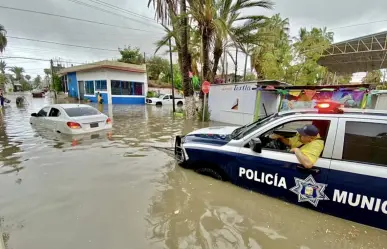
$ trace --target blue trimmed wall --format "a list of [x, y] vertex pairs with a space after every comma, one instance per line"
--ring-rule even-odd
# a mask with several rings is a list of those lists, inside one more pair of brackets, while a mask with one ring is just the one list
[[72, 73], [68, 73], [67, 78], [68, 76], [67, 82], [68, 80], [68, 95], [71, 97], [77, 98], [78, 96], [78, 87], [76, 73], [74, 72], [70, 72]]
[[[96, 98], [97, 91], [94, 96], [85, 95], [85, 98], [89, 99], [92, 102], [97, 103], [97, 96]], [[103, 99], [103, 103], [108, 104], [108, 94], [106, 93], [101, 93]]]
[[112, 97], [112, 103], [115, 104], [145, 104], [145, 97]]

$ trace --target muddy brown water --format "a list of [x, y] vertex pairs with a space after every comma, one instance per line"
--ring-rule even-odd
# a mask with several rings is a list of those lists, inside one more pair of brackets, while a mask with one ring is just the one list
[[27, 96], [29, 104], [23, 108], [15, 107], [15, 98], [11, 96], [11, 105], [3, 109], [0, 118], [0, 228], [7, 248], [20, 249], [63, 249], [76, 248], [89, 249], [160, 248], [296, 248], [300, 249], [341, 248], [387, 248], [387, 232], [319, 213], [203, 176], [179, 167], [167, 152], [155, 149], [151, 146], [171, 147], [174, 136], [208, 125], [172, 117], [170, 108], [158, 108], [150, 106], [103, 106], [102, 111], [112, 117], [114, 126], [111, 136], [87, 137], [74, 140], [64, 136], [32, 128], [29, 123], [29, 115], [49, 103], [51, 99], [33, 99]]

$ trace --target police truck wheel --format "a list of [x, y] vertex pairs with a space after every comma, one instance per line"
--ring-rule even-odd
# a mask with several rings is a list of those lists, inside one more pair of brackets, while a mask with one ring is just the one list
[[156, 105], [157, 107], [161, 107], [162, 105], [162, 103], [161, 102], [157, 102]]
[[197, 173], [211, 177], [218, 180], [222, 181], [224, 180], [221, 174], [215, 170], [210, 168], [200, 168], [194, 171], [198, 172]]
[[183, 104], [182, 100], [181, 102], [180, 100], [178, 103], [177, 101], [177, 106], [182, 106]]

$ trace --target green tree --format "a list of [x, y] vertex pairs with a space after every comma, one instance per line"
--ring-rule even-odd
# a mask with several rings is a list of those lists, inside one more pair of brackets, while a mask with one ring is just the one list
[[121, 59], [117, 60], [120, 62], [122, 62], [132, 64], [139, 64], [139, 65], [144, 63], [144, 58], [138, 47], [132, 48], [129, 46], [126, 47], [122, 49], [119, 49], [119, 51], [121, 55]]
[[351, 82], [352, 77], [352, 73], [344, 73], [346, 74], [337, 75], [337, 80], [338, 84], [349, 84], [350, 80]]
[[56, 74], [54, 74], [53, 77], [53, 89], [57, 92], [63, 91], [62, 86], [62, 82], [60, 77]]
[[20, 82], [22, 89], [22, 91], [28, 91], [32, 89], [31, 84], [24, 79], [21, 79]]
[[274, 79], [283, 80], [286, 78], [287, 70], [289, 67], [292, 60], [290, 40], [288, 35], [289, 29], [289, 20], [286, 18], [282, 19], [278, 13], [267, 20], [262, 28], [257, 31], [257, 35], [259, 39], [259, 43], [252, 49], [251, 64], [255, 69], [259, 79]]
[[147, 68], [147, 72], [149, 79], [154, 80], [158, 80], [161, 73], [162, 73], [165, 75], [169, 75], [170, 73], [170, 65], [168, 60], [158, 56], [154, 56], [147, 60], [146, 64]]
[[0, 60], [0, 72], [3, 74], [5, 74], [6, 64], [6, 62], [2, 60]]
[[24, 78], [23, 74], [25, 71], [23, 67], [19, 67], [15, 66], [11, 68], [10, 71], [15, 74], [14, 80], [15, 79], [16, 81], [20, 81], [21, 79], [25, 79]]
[[366, 76], [362, 79], [362, 83], [375, 84], [380, 84], [382, 81], [382, 75], [383, 77], [381, 70], [373, 70], [375, 71], [367, 72]]
[[292, 83], [296, 85], [313, 85], [317, 84], [322, 81], [327, 71], [325, 67], [320, 66], [317, 62], [321, 55], [324, 50], [328, 48], [333, 41], [333, 32], [327, 32], [327, 28], [312, 28], [309, 32], [306, 28], [301, 28], [294, 44], [294, 59], [295, 63], [292, 67], [294, 74]]
[[5, 84], [9, 83], [8, 82], [8, 79], [5, 74], [0, 74], [0, 88], [3, 89], [4, 89]]
[[38, 75], [34, 78], [33, 83], [33, 89], [37, 89], [41, 87], [41, 82], [42, 84], [41, 80], [42, 80], [40, 75]]
[[4, 27], [4, 26], [0, 24], [0, 53], [2, 53], [5, 49], [5, 48], [7, 45], [7, 38], [6, 36], [7, 32]]

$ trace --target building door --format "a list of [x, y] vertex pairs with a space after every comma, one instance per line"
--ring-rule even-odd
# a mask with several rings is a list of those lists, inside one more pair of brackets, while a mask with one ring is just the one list
[[79, 96], [78, 96], [80, 100], [83, 100], [84, 98], [84, 93], [85, 89], [84, 85], [84, 81], [78, 81], [78, 90]]

